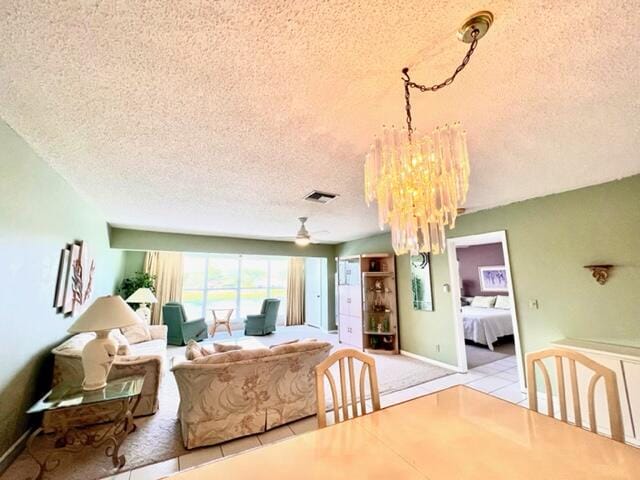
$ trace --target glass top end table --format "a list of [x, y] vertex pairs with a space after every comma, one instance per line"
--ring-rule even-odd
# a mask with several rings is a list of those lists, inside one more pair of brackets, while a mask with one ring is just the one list
[[125, 465], [126, 459], [119, 451], [128, 434], [135, 430], [133, 414], [139, 403], [144, 383], [144, 375], [136, 375], [118, 379], [110, 380], [104, 388], [98, 390], [84, 391], [81, 386], [62, 383], [56, 386], [30, 408], [27, 412], [31, 414], [84, 407], [108, 402], [117, 405], [117, 410], [113, 416], [105, 419], [106, 424], [97, 426], [73, 424], [61, 414], [63, 420], [46, 426], [54, 431], [56, 446], [41, 459], [34, 452], [33, 443], [36, 437], [45, 429], [42, 425], [29, 436], [26, 446], [28, 452], [39, 466], [37, 474], [32, 480], [42, 480], [45, 474], [52, 471], [60, 465], [62, 453], [77, 453], [87, 446], [97, 448], [104, 447], [105, 454], [111, 458], [115, 469], [119, 470]]
[[95, 403], [116, 400], [138, 396], [141, 393], [144, 382], [144, 375], [131, 376], [109, 381], [104, 388], [96, 390], [85, 391], [78, 384], [71, 385], [63, 383], [57, 385], [48, 393], [34, 404], [27, 412], [29, 414]]

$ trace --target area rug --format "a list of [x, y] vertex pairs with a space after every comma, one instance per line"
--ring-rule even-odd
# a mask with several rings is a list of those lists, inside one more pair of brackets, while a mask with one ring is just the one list
[[[122, 451], [126, 456], [127, 462], [123, 471], [170, 459], [187, 453], [183, 446], [176, 414], [179, 402], [179, 394], [173, 375], [168, 370], [171, 357], [184, 354], [184, 347], [169, 347], [167, 354], [166, 370], [160, 390], [160, 409], [155, 415], [136, 419], [137, 430], [129, 436], [124, 445]], [[375, 355], [380, 393], [385, 394], [401, 390], [450, 374], [450, 371], [402, 355]], [[61, 465], [53, 472], [47, 475], [48, 479], [81, 480], [97, 479], [109, 475], [112, 466], [109, 459], [103, 455], [103, 449], [95, 450], [88, 448], [79, 453], [62, 456]], [[267, 346], [294, 339], [315, 338], [331, 342], [336, 349], [347, 348], [339, 344], [336, 334], [328, 334], [314, 328], [305, 326], [280, 327], [276, 333], [265, 337], [243, 337], [240, 331], [235, 332], [231, 338], [227, 333], [217, 333], [214, 340], [250, 345], [259, 343]], [[0, 478], [4, 480], [29, 478], [35, 475], [37, 468], [35, 462], [24, 451]], [[42, 455], [50, 452], [53, 447], [51, 435], [41, 436], [34, 444], [35, 450]], [[203, 343], [212, 343], [212, 338]]]

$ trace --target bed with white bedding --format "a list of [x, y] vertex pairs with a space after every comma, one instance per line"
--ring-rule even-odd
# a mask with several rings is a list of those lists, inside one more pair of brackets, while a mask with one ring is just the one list
[[487, 345], [490, 350], [494, 351], [493, 344], [499, 337], [514, 334], [510, 310], [506, 309], [486, 308], [482, 308], [470, 306], [462, 306], [462, 313], [465, 339], [470, 340], [476, 343]]

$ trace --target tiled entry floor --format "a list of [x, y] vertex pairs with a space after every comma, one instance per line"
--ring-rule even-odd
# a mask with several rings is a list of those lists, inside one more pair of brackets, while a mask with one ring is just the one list
[[[497, 397], [527, 407], [527, 396], [520, 391], [515, 357], [511, 356], [470, 370], [465, 374], [453, 374], [413, 387], [381, 396], [381, 404], [383, 408], [456, 385], [463, 384]], [[242, 438], [211, 447], [201, 448], [182, 456], [106, 478], [116, 480], [155, 480], [170, 474], [221, 458], [255, 448], [316, 429], [316, 417], [310, 417], [260, 434]]]

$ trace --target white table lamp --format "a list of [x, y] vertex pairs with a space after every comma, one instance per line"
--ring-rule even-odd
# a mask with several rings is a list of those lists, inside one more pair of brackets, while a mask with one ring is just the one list
[[128, 303], [139, 303], [139, 308], [135, 311], [138, 315], [146, 324], [150, 324], [151, 311], [147, 305], [150, 304], [157, 303], [157, 299], [153, 293], [149, 288], [140, 288], [125, 300]]
[[96, 390], [104, 387], [117, 350], [116, 341], [109, 336], [110, 330], [130, 326], [140, 322], [139, 318], [123, 300], [120, 296], [104, 296], [96, 299], [88, 309], [78, 317], [68, 330], [69, 333], [96, 332], [96, 338], [87, 343], [82, 352], [82, 363], [84, 371], [84, 380], [82, 385], [84, 390]]

